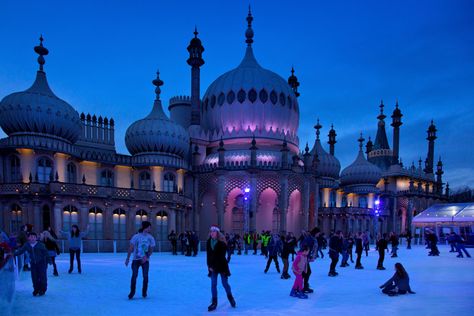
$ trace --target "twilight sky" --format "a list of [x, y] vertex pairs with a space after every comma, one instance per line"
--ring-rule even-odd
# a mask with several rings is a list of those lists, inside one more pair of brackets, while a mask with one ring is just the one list
[[[251, 2], [254, 19], [254, 52], [261, 65], [287, 78], [293, 64], [300, 83], [300, 149], [308, 141], [311, 147], [315, 137], [313, 126], [317, 117], [321, 120], [325, 143], [330, 124], [334, 123], [337, 134], [336, 154], [344, 168], [356, 158], [358, 133], [375, 138], [380, 98], [386, 105], [386, 114], [391, 115], [397, 97], [404, 116], [402, 120], [400, 154], [405, 165], [426, 157], [427, 148], [426, 133], [430, 120], [434, 119], [438, 132], [435, 148], [436, 161], [441, 154], [445, 168], [445, 178], [453, 188], [474, 184], [474, 155], [473, 151], [474, 109], [474, 1], [467, 0], [335, 1], [239, 1], [235, 0], [191, 1], [32, 1], [2, 0], [0, 5], [0, 97], [30, 87], [37, 69], [36, 55], [33, 51], [41, 32], [45, 38], [44, 45], [50, 50], [45, 66], [49, 82], [54, 92], [80, 111], [114, 118], [116, 122], [116, 141], [118, 153], [127, 153], [123, 135], [130, 124], [149, 113], [154, 99], [154, 87], [150, 84], [158, 67], [165, 84], [162, 88], [162, 99], [166, 102], [173, 95], [190, 95], [190, 67], [186, 64], [187, 54], [186, 48], [196, 24], [205, 48], [204, 57], [206, 63], [201, 69], [201, 96], [212, 81], [224, 72], [236, 67], [244, 55], [247, 6]], [[387, 119], [388, 135], [391, 144], [392, 130]]]

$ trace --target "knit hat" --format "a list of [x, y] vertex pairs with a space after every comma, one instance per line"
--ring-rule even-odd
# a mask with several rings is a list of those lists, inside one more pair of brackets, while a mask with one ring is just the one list
[[216, 225], [211, 225], [210, 227], [210, 231], [213, 232], [220, 232], [220, 230], [218, 226]]

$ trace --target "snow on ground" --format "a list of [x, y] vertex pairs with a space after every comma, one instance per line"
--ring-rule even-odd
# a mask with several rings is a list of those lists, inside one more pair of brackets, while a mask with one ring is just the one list
[[[265, 261], [261, 255], [233, 256], [230, 265], [232, 275], [229, 280], [237, 305], [236, 310], [230, 307], [220, 282], [218, 309], [212, 314], [221, 315], [233, 314], [248, 315], [303, 315], [309, 312], [327, 315], [458, 315], [472, 313], [474, 305], [474, 259], [467, 258], [459, 259], [444, 246], [440, 247], [441, 257], [428, 257], [426, 248], [416, 245], [412, 250], [400, 249], [398, 258], [385, 258], [385, 271], [376, 270], [377, 253], [372, 251], [361, 259], [365, 270], [355, 270], [353, 264], [346, 268], [337, 268], [339, 276], [335, 278], [328, 277], [329, 259], [326, 255], [312, 264], [311, 285], [316, 291], [306, 300], [289, 297], [294, 278], [283, 281], [273, 265], [267, 275], [263, 273]], [[136, 297], [132, 301], [128, 300], [131, 269], [124, 266], [125, 254], [87, 254], [82, 254], [83, 274], [68, 274], [68, 254], [62, 254], [57, 258], [60, 277], [53, 277], [51, 267], [48, 272], [48, 291], [44, 297], [33, 297], [31, 283], [28, 273], [23, 273], [17, 283], [16, 298], [12, 309], [15, 316], [46, 314], [55, 316], [66, 315], [137, 315], [143, 313], [150, 313], [162, 315], [206, 315], [210, 299], [210, 283], [205, 262], [205, 253], [200, 253], [196, 258], [171, 255], [167, 253], [153, 254], [151, 264], [148, 298], [141, 299], [141, 272], [138, 279]], [[382, 295], [378, 287], [393, 275], [395, 262], [403, 263], [411, 277], [411, 287], [417, 294], [392, 297]]]

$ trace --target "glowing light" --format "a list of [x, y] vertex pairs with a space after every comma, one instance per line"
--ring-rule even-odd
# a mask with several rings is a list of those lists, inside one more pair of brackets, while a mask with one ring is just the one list
[[250, 188], [246, 187], [244, 190], [245, 193], [249, 193], [250, 192]]

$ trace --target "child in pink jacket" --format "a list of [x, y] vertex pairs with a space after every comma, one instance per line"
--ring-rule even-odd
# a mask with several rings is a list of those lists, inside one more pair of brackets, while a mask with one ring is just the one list
[[307, 299], [308, 297], [303, 291], [303, 278], [302, 273], [307, 271], [307, 263], [308, 261], [307, 256], [309, 252], [309, 248], [307, 246], [303, 246], [297, 254], [292, 266], [292, 270], [295, 275], [295, 279], [294, 284], [290, 293], [290, 296], [299, 298], [303, 299]]

